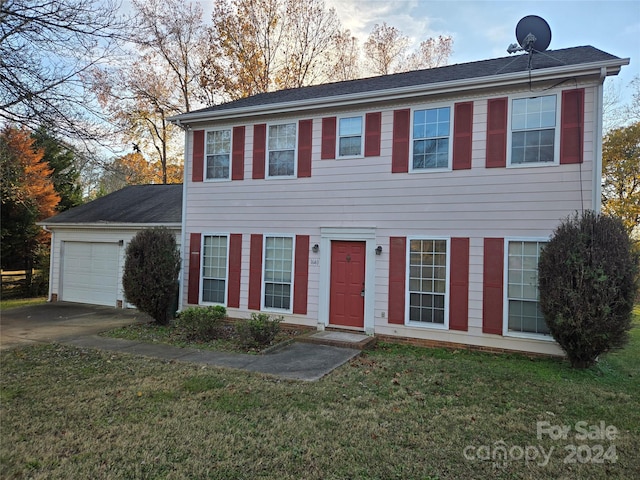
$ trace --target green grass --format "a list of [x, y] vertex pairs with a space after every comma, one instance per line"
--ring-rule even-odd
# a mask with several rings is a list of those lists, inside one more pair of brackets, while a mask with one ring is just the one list
[[[638, 309], [630, 343], [625, 349], [605, 356], [592, 370], [574, 371], [563, 360], [417, 348], [386, 344], [365, 353], [316, 383], [284, 381], [263, 375], [188, 364], [166, 362], [55, 345], [33, 347], [1, 352], [0, 403], [0, 478], [85, 478], [348, 479], [458, 479], [462, 478], [533, 479], [634, 479], [640, 469], [640, 314]], [[548, 465], [538, 465], [543, 459], [507, 458], [506, 462], [478, 459], [497, 446], [506, 446], [517, 458], [519, 451], [552, 450]], [[576, 439], [575, 425], [582, 421], [594, 426], [602, 422], [618, 429], [617, 439]], [[571, 445], [580, 450], [583, 461], [615, 447], [616, 462], [563, 463], [570, 455]], [[573, 428], [566, 439], [537, 438], [538, 421]]]
[[0, 300], [0, 310], [5, 310], [25, 306], [43, 304], [47, 302], [47, 297], [38, 297], [34, 298], [24, 298], [6, 299]]

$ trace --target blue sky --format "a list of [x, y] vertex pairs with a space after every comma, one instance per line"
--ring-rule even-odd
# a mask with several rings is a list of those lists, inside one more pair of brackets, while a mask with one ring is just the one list
[[539, 15], [549, 23], [552, 33], [550, 50], [585, 45], [591, 45], [616, 56], [631, 59], [630, 65], [623, 67], [621, 73], [614, 82], [619, 83], [624, 101], [628, 101], [630, 93], [627, 85], [634, 77], [640, 75], [640, 0], [565, 1], [561, 0], [511, 1], [450, 0], [444, 1], [409, 0], [325, 0], [327, 5], [335, 8], [344, 27], [349, 29], [363, 42], [375, 24], [385, 21], [399, 29], [417, 43], [429, 37], [440, 35], [451, 35], [454, 40], [454, 51], [449, 63], [460, 63], [510, 55], [506, 51], [509, 44], [516, 42], [515, 27], [521, 18], [528, 15]]

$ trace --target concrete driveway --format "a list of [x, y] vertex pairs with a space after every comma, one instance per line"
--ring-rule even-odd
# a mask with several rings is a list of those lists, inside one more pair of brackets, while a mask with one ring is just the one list
[[0, 350], [11, 348], [16, 346], [57, 341], [84, 335], [90, 335], [130, 324], [147, 322], [152, 319], [146, 315], [133, 309], [126, 309], [61, 302], [38, 305], [15, 308], [0, 312]]

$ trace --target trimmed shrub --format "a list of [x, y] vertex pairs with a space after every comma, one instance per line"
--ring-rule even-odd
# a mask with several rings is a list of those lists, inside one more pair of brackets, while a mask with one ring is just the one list
[[158, 323], [166, 326], [175, 313], [178, 288], [178, 278], [180, 267], [180, 256], [177, 246], [174, 233], [163, 227], [140, 230], [127, 246], [123, 278], [123, 286], [126, 300], [136, 306], [139, 310], [148, 314]]
[[637, 289], [638, 259], [623, 223], [620, 219], [588, 211], [568, 218], [556, 229], [550, 241], [543, 249], [539, 263], [539, 286], [541, 310], [552, 335], [565, 352], [572, 366], [576, 368], [586, 368], [594, 364], [600, 354], [626, 344], [631, 326], [631, 314]]
[[190, 307], [179, 313], [176, 319], [176, 327], [187, 341], [200, 341], [204, 342], [212, 340], [217, 337], [221, 324], [227, 317], [226, 308], [222, 306], [218, 305], [217, 306], [197, 307]]
[[257, 348], [269, 345], [275, 338], [280, 331], [280, 324], [283, 320], [282, 316], [272, 319], [270, 315], [263, 313], [252, 313], [251, 319], [240, 321], [236, 323], [236, 330], [238, 334], [240, 343], [247, 348]]

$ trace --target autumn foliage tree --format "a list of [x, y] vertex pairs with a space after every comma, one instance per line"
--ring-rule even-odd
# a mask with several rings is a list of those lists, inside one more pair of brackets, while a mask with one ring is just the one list
[[42, 149], [34, 148], [34, 140], [28, 130], [11, 127], [5, 127], [0, 134], [0, 171], [2, 179], [1, 190], [1, 253], [2, 267], [19, 268], [26, 270], [28, 289], [32, 284], [32, 268], [37, 267], [48, 267], [48, 265], [39, 265], [39, 260], [48, 250], [48, 236], [35, 222], [46, 218], [55, 214], [60, 197], [56, 192], [51, 177], [53, 171], [43, 158], [44, 153]]
[[640, 226], [640, 121], [629, 126], [615, 129], [606, 134], [603, 143], [602, 155], [603, 161], [603, 182], [602, 195], [603, 211], [621, 218], [627, 230], [631, 232]]

